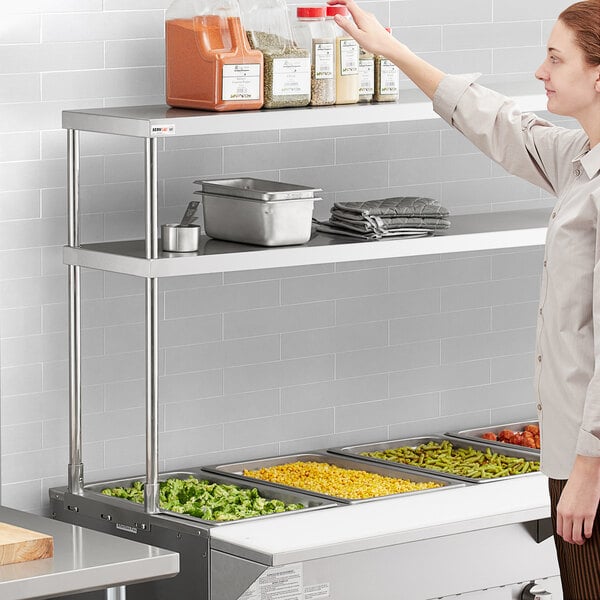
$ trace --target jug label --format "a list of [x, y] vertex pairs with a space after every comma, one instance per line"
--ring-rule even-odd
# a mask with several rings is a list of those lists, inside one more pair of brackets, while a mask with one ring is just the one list
[[333, 43], [315, 43], [314, 47], [315, 79], [332, 79], [334, 75], [334, 47]]
[[383, 95], [393, 94], [397, 94], [399, 90], [399, 70], [397, 66], [386, 58], [381, 61], [381, 73], [379, 93]]
[[359, 47], [355, 40], [349, 38], [340, 40], [340, 57], [341, 75], [357, 75], [359, 71]]
[[260, 76], [261, 64], [223, 64], [222, 91], [222, 100], [258, 100], [260, 97]]
[[272, 91], [274, 96], [301, 95], [310, 95], [310, 81], [311, 77], [310, 58], [306, 57], [288, 57], [288, 58], [273, 59], [273, 89]]

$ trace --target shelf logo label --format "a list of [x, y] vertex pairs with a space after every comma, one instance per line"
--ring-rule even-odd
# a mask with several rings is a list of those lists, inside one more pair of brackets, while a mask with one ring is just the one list
[[116, 525], [116, 529], [124, 531], [129, 533], [136, 534], [138, 532], [137, 528], [126, 525], [125, 524], [117, 523]]
[[175, 134], [175, 124], [162, 124], [160, 125], [155, 125], [151, 127], [151, 132], [154, 137], [161, 136], [171, 135]]

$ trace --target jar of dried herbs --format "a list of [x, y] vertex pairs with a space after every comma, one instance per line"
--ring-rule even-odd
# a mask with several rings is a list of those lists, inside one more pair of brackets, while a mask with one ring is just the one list
[[336, 104], [349, 104], [358, 102], [359, 98], [359, 47], [356, 41], [337, 25], [333, 19], [336, 13], [350, 19], [350, 14], [346, 6], [337, 5], [331, 6], [327, 6], [327, 19], [333, 23], [336, 31], [335, 51], [336, 99]]
[[374, 60], [374, 55], [360, 47], [359, 50], [359, 102], [369, 102], [373, 99], [374, 91], [374, 75], [375, 71]]
[[[394, 101], [398, 100], [399, 94], [399, 69], [393, 62], [380, 55], [375, 55], [375, 81], [374, 100], [379, 102], [390, 101]], [[387, 32], [391, 34], [391, 28], [386, 28]]]
[[262, 52], [264, 59], [264, 108], [295, 107], [309, 105], [311, 95], [310, 56], [308, 49], [300, 47], [293, 38], [285, 0], [240, 0], [242, 20], [251, 47]]
[[311, 68], [311, 97], [310, 104], [315, 106], [330, 105], [334, 104], [336, 99], [335, 82], [335, 31], [331, 22], [325, 20], [326, 12], [325, 7], [297, 7], [297, 18], [294, 28], [295, 39], [300, 46], [310, 48]]

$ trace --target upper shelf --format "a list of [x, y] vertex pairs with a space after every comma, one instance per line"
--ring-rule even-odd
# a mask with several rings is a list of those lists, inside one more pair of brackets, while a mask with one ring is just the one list
[[[166, 105], [121, 107], [74, 110], [63, 111], [63, 128], [78, 130], [146, 138], [183, 136], [286, 129], [306, 128], [420, 120], [437, 118], [431, 107], [431, 102], [417, 90], [410, 89], [401, 91], [401, 99], [397, 102], [391, 102], [321, 107], [314, 107], [245, 111], [235, 111], [224, 113], [172, 108]], [[503, 88], [490, 82], [490, 87], [496, 88], [514, 98], [522, 110], [533, 111], [546, 110], [546, 97], [539, 93], [540, 86], [535, 87], [530, 83]]]
[[545, 209], [526, 210], [451, 216], [452, 225], [449, 229], [431, 237], [408, 239], [388, 239], [376, 241], [360, 241], [340, 236], [317, 233], [304, 245], [275, 247], [269, 248], [221, 241], [202, 236], [199, 251], [187, 253], [160, 252], [157, 259], [145, 259], [145, 241], [139, 240], [87, 244], [75, 249], [65, 245], [63, 257], [66, 264], [144, 277], [162, 277], [224, 272], [379, 259], [542, 245], [544, 244], [549, 211]]

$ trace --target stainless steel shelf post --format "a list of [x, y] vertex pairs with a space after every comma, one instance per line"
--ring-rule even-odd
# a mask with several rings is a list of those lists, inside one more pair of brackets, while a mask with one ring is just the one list
[[[146, 277], [145, 282], [145, 310], [146, 394], [146, 480], [144, 501], [146, 513], [158, 513], [159, 507], [158, 462], [159, 458], [158, 447], [158, 288], [158, 277]], [[158, 256], [157, 145], [157, 138], [146, 138], [145, 145], [146, 235], [146, 258], [155, 260]]]
[[[158, 458], [158, 277], [145, 277], [145, 307], [146, 403], [146, 467], [145, 510], [149, 513], [157, 513], [159, 509]], [[69, 337], [69, 403], [70, 459], [68, 471], [68, 490], [74, 494], [83, 494], [84, 480], [82, 454], [82, 405], [81, 380], [81, 267], [77, 265], [68, 265]], [[146, 227], [145, 259], [158, 259], [158, 172], [157, 158], [158, 148], [157, 139], [149, 137], [145, 139], [145, 195]], [[67, 129], [68, 240], [68, 248], [80, 249], [80, 131], [75, 129]]]
[[[74, 265], [68, 265], [68, 292], [69, 314], [68, 332], [69, 338], [69, 399], [70, 459], [68, 473], [68, 489], [75, 494], [82, 494], [83, 488], [81, 385], [81, 347], [80, 342], [81, 332], [80, 309], [80, 266]], [[68, 217], [68, 245], [72, 248], [78, 248], [80, 244], [80, 209], [79, 204], [80, 150], [79, 145], [80, 139], [79, 130], [67, 129], [67, 155]]]

